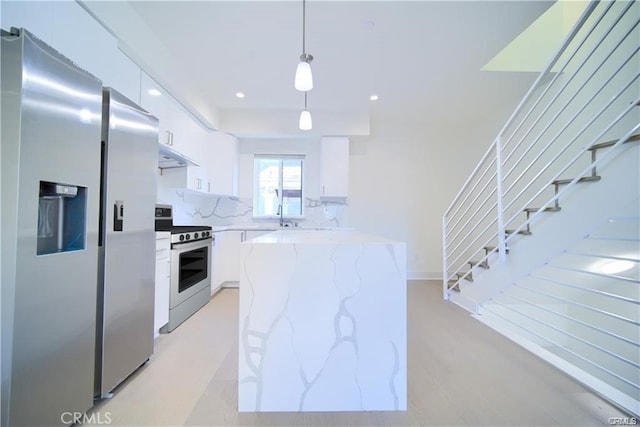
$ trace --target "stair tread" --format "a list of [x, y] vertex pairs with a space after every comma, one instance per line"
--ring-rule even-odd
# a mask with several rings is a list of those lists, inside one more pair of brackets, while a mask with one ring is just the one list
[[[496, 249], [496, 246], [485, 246], [483, 249], [488, 253]], [[509, 249], [507, 247], [506, 252], [507, 253], [509, 253]], [[496, 251], [499, 252], [499, 249]]]
[[473, 267], [478, 266], [487, 269], [489, 268], [489, 264], [485, 261], [479, 262], [481, 261], [469, 261], [468, 264], [470, 264], [472, 268]]
[[[601, 177], [597, 175], [593, 176], [582, 177], [576, 182], [585, 182], [598, 181], [602, 178]], [[573, 179], [562, 179], [560, 180], [556, 180], [551, 183], [554, 185], [560, 185], [572, 183]]]
[[459, 279], [463, 278], [468, 281], [471, 282], [473, 282], [472, 273], [470, 272], [462, 272], [460, 273], [456, 273]]
[[[609, 141], [595, 144], [591, 146], [588, 150], [591, 151], [609, 147], [614, 145], [618, 141], [616, 140], [611, 140], [613, 141]], [[640, 141], [640, 134], [637, 134], [630, 137], [630, 138], [625, 141], [625, 143], [637, 141]]]
[[[552, 212], [560, 211], [561, 209], [561, 207], [551, 206], [552, 207], [547, 207], [543, 210], [545, 211]], [[536, 212], [540, 210], [540, 208], [526, 208], [522, 211], [529, 212]]]
[[457, 281], [451, 281], [447, 284], [454, 286], [449, 286], [448, 289], [456, 292], [460, 292], [460, 290], [459, 285]]
[[[518, 234], [525, 235], [531, 235], [533, 234], [529, 231], [525, 230], [522, 230], [518, 231]], [[515, 230], [505, 230], [506, 235], [513, 234]]]

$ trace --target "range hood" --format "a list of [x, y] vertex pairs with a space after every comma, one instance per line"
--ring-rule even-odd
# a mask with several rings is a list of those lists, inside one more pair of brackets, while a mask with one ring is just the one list
[[197, 162], [190, 158], [172, 149], [168, 146], [164, 144], [159, 144], [158, 168], [162, 169], [177, 168], [191, 166], [201, 166]]

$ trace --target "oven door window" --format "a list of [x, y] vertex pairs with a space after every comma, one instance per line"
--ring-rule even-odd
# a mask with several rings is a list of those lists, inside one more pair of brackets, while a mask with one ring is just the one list
[[180, 254], [179, 281], [178, 293], [182, 292], [194, 285], [207, 278], [209, 253], [208, 252], [209, 246], [205, 246], [200, 248], [184, 252]]

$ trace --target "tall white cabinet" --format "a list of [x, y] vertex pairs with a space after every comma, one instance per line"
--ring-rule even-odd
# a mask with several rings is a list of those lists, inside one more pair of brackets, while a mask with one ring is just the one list
[[222, 132], [214, 132], [207, 140], [209, 155], [208, 153], [207, 160], [208, 177], [210, 188], [210, 193], [220, 195], [238, 196], [238, 192], [237, 177], [238, 173], [237, 169], [238, 163], [238, 138], [232, 135]]
[[323, 137], [321, 142], [322, 162], [322, 190], [321, 197], [328, 199], [343, 199], [348, 196], [349, 176], [349, 141], [348, 137]]

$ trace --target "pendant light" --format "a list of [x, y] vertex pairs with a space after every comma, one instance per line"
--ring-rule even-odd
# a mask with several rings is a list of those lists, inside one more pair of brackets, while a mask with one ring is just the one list
[[306, 30], [305, 26], [306, 20], [306, 0], [303, 0], [303, 22], [302, 53], [300, 57], [300, 61], [297, 67], [295, 77], [295, 81], [294, 85], [297, 90], [306, 92], [313, 88], [313, 78], [310, 65], [313, 59], [312, 55], [306, 53], [305, 36]]
[[302, 130], [311, 130], [312, 128], [312, 119], [310, 113], [307, 109], [307, 92], [305, 92], [305, 103], [304, 110], [301, 112], [299, 120], [299, 128]]

